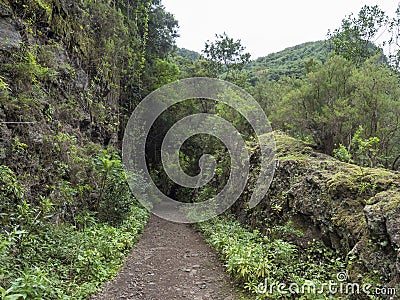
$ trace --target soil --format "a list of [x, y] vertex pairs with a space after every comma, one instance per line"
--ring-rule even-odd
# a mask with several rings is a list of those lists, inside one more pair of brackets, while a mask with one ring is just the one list
[[226, 273], [214, 250], [210, 248], [191, 225], [175, 223], [164, 220], [152, 215], [142, 236], [126, 260], [124, 266], [115, 279], [105, 285], [103, 291], [96, 295], [92, 296], [91, 300], [125, 299], [134, 300], [142, 300], [159, 299], [168, 300], [172, 299], [213, 300], [232, 300], [241, 298]]

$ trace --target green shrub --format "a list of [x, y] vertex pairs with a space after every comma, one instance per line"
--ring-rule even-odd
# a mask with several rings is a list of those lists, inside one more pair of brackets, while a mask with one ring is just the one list
[[351, 158], [352, 157], [351, 154], [344, 145], [340, 144], [339, 143], [339, 148], [335, 149], [334, 149], [333, 153], [335, 158], [339, 159], [341, 161], [349, 163], [353, 162]]
[[94, 158], [95, 168], [98, 173], [99, 178], [98, 179], [99, 184], [98, 186], [99, 194], [97, 198], [96, 210], [99, 212], [99, 219], [114, 224], [120, 222], [128, 211], [132, 203], [131, 193], [128, 186], [126, 177], [120, 157], [116, 152], [108, 152], [107, 150], [103, 150]]
[[93, 223], [80, 232], [73, 226], [67, 225], [57, 226], [53, 224], [47, 224], [46, 229], [34, 232], [29, 231], [15, 231], [7, 234], [0, 234], [0, 275], [0, 294], [5, 299], [86, 299], [90, 293], [96, 291], [101, 284], [115, 276], [122, 264], [123, 259], [127, 252], [131, 249], [145, 225], [148, 215], [147, 211], [137, 206], [132, 206], [124, 221], [117, 227], [99, 223]]
[[0, 229], [3, 228], [8, 229], [13, 222], [14, 217], [13, 213], [16, 211], [18, 204], [20, 204], [24, 195], [22, 186], [19, 183], [14, 172], [6, 166], [0, 165], [0, 225]]
[[[127, 252], [131, 249], [146, 223], [148, 214], [131, 196], [119, 155], [114, 150], [99, 150], [100, 146], [89, 144], [81, 147], [73, 136], [59, 133], [47, 141], [52, 147], [51, 157], [59, 158], [50, 165], [52, 186], [48, 186], [48, 194], [37, 195], [28, 201], [23, 187], [13, 170], [5, 166], [0, 166], [0, 291], [1, 299], [85, 299], [104, 282], [111, 279], [118, 271]], [[30, 150], [20, 140], [14, 140], [14, 152], [25, 153]], [[27, 176], [17, 176], [26, 180]]]
[[312, 285], [319, 289], [321, 285], [329, 280], [335, 280], [335, 274], [343, 268], [342, 262], [329, 250], [319, 244], [311, 245], [307, 251], [299, 251], [298, 247], [291, 243], [278, 239], [273, 239], [267, 236], [263, 236], [258, 230], [248, 231], [230, 217], [219, 217], [197, 225], [207, 240], [222, 256], [229, 274], [242, 286], [258, 299], [290, 299], [294, 296], [298, 299], [336, 299], [332, 296], [321, 294], [311, 293], [281, 294], [276, 288], [271, 291], [268, 287], [266, 291], [262, 287], [279, 283], [286, 284], [286, 288], [291, 284], [295, 284], [299, 287], [303, 285]]

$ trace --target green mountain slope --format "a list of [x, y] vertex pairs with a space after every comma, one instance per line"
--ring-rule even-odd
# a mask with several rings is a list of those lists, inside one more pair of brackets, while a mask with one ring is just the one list
[[325, 61], [328, 55], [329, 51], [326, 41], [318, 41], [314, 42], [309, 42], [291, 47], [285, 49], [281, 51], [267, 55], [267, 56], [258, 58], [250, 63], [246, 68], [250, 73], [252, 77], [257, 77], [265, 75], [270, 79], [276, 80], [283, 76], [292, 76], [299, 77], [303, 72], [305, 64], [309, 59], [313, 58], [318, 60]]
[[[268, 79], [276, 80], [283, 76], [291, 76], [300, 77], [303, 73], [307, 61], [312, 58], [324, 62], [327, 58], [330, 51], [329, 46], [326, 41], [317, 41], [313, 42], [308, 42], [298, 45], [290, 47], [278, 52], [269, 54], [263, 57], [260, 57], [252, 61], [246, 66], [246, 70], [248, 71], [251, 78], [250, 81], [254, 83], [262, 76], [267, 76]], [[177, 48], [175, 54], [179, 57], [183, 58], [186, 63], [189, 61], [197, 61], [201, 55], [197, 52], [182, 48]], [[181, 60], [177, 60], [182, 64]]]
[[181, 57], [189, 59], [194, 61], [199, 59], [201, 55], [198, 52], [186, 49], [187, 48], [177, 48], [175, 53], [177, 54], [175, 55], [181, 56]]

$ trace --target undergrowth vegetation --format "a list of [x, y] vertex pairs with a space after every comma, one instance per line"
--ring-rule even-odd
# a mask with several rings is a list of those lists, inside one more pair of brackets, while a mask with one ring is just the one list
[[17, 227], [11, 231], [0, 234], [1, 285], [0, 290], [1, 299], [7, 300], [24, 299], [86, 299], [89, 294], [94, 292], [101, 284], [115, 276], [121, 266], [123, 258], [132, 247], [147, 220], [147, 213], [144, 209], [136, 207], [132, 208], [124, 222], [117, 227], [102, 223], [96, 222], [94, 218], [86, 218], [83, 229], [79, 230], [73, 225], [56, 226], [36, 219], [37, 213], [26, 203], [18, 208], [25, 213], [23, 217], [25, 222], [34, 223], [37, 230], [25, 230]]
[[[293, 295], [298, 299], [338, 299], [326, 293], [317, 293], [323, 288], [323, 284], [330, 281], [338, 283], [337, 276], [344, 269], [344, 263], [335, 252], [316, 241], [312, 242], [304, 249], [291, 243], [273, 236], [287, 233], [288, 229], [293, 234], [302, 235], [300, 232], [288, 225], [283, 227], [274, 227], [266, 236], [257, 230], [250, 231], [246, 229], [230, 216], [223, 216], [198, 224], [197, 228], [202, 232], [208, 243], [214, 247], [221, 255], [225, 263], [228, 273], [257, 299], [293, 299]], [[285, 284], [284, 293], [276, 287], [280, 284]], [[289, 286], [292, 286], [293, 293], [289, 292]], [[303, 292], [301, 288], [305, 287]]]
[[[71, 159], [64, 162], [53, 162], [65, 173], [70, 174], [69, 179], [64, 173], [64, 179], [56, 181], [54, 186], [48, 188], [48, 196], [38, 195], [34, 200], [28, 201], [24, 194], [24, 188], [20, 183], [17, 175], [7, 166], [0, 166], [0, 291], [1, 299], [7, 300], [20, 299], [85, 299], [107, 280], [111, 279], [119, 269], [125, 254], [130, 250], [141, 232], [147, 220], [148, 214], [131, 196], [118, 154], [111, 150], [100, 150], [92, 159], [85, 152], [90, 150], [72, 144], [70, 148]], [[59, 147], [63, 147], [68, 139], [58, 138]], [[23, 144], [19, 142], [19, 148], [24, 148]], [[82, 177], [83, 172], [91, 174]]]

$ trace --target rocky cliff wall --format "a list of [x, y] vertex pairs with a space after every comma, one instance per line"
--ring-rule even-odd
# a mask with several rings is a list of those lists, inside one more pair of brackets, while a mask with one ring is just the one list
[[[282, 225], [291, 222], [295, 228], [301, 230], [304, 234], [302, 238], [290, 236], [283, 237], [303, 247], [307, 247], [307, 243], [313, 239], [322, 240], [326, 246], [338, 250], [346, 263], [349, 279], [353, 282], [372, 280], [399, 287], [400, 273], [400, 174], [382, 169], [363, 168], [358, 166], [341, 162], [329, 156], [316, 152], [308, 145], [290, 137], [276, 133], [277, 149], [276, 153], [277, 163], [274, 179], [266, 197], [255, 209], [247, 209], [248, 196], [251, 190], [249, 186], [241, 198], [232, 209], [242, 223], [250, 224], [253, 228], [260, 228], [265, 231], [271, 226]], [[255, 148], [252, 155], [253, 167], [258, 160], [259, 149]]]

